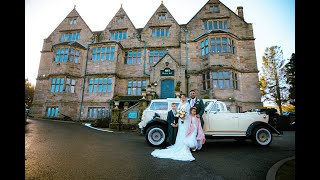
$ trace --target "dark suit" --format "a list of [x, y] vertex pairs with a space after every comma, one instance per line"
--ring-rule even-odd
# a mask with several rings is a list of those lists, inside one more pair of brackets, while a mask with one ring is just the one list
[[[199, 99], [195, 97], [195, 99], [194, 97], [195, 101], [194, 105], [197, 109], [196, 114], [199, 114], [200, 115], [200, 119], [202, 128], [203, 128], [204, 122], [202, 115], [204, 114], [204, 111], [205, 107], [202, 99]], [[192, 108], [193, 106], [192, 107], [192, 102], [191, 97], [188, 101], [188, 103], [189, 103]]]
[[174, 119], [176, 124], [179, 122], [176, 119], [175, 121], [175, 117], [172, 110], [171, 109], [168, 113], [167, 117], [168, 127], [168, 144], [171, 145], [175, 144], [178, 128], [176, 127], [174, 127], [170, 124], [174, 122]]

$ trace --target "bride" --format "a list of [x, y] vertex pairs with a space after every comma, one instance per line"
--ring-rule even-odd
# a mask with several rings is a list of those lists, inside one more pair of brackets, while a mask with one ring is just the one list
[[158, 158], [169, 158], [175, 160], [187, 161], [191, 161], [195, 160], [190, 150], [190, 148], [194, 148], [195, 147], [190, 147], [190, 144], [194, 144], [194, 142], [198, 142], [197, 141], [194, 136], [186, 136], [190, 122], [191, 118], [189, 117], [190, 115], [190, 105], [186, 100], [186, 94], [181, 94], [180, 96], [181, 102], [178, 108], [176, 109], [178, 110], [186, 112], [186, 114], [184, 118], [179, 118], [178, 123], [178, 131], [175, 144], [167, 147], [166, 149], [157, 149], [152, 152], [151, 155]]

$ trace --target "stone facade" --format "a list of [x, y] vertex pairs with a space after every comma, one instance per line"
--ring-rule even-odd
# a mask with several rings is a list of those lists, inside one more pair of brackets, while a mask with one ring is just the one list
[[161, 4], [143, 28], [136, 28], [122, 7], [119, 10], [103, 31], [92, 31], [74, 8], [50, 35], [44, 39], [33, 103], [31, 110], [34, 117], [43, 118], [62, 118], [64, 114], [75, 120], [92, 120], [100, 117], [110, 116], [113, 105], [113, 97], [116, 93], [121, 97], [119, 102], [130, 102], [131, 106], [138, 102], [141, 97], [141, 89], [152, 83], [157, 82], [155, 89], [156, 94], [159, 98], [174, 97], [174, 87], [180, 80], [182, 92], [188, 94], [189, 90], [196, 89], [200, 98], [208, 97], [224, 101], [233, 112], [262, 107], [261, 97], [259, 93], [259, 84], [257, 64], [252, 24], [245, 21], [243, 7], [238, 7], [237, 12], [232, 11], [218, 0], [209, 0], [194, 16], [187, 24], [178, 24], [165, 5]]

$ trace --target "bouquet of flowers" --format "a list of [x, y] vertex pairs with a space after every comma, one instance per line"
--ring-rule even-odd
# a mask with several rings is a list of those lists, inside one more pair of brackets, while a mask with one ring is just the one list
[[184, 123], [183, 117], [184, 119], [186, 115], [186, 113], [187, 112], [182, 109], [179, 110], [177, 110], [177, 112], [175, 116], [178, 118], [181, 118], [181, 123]]

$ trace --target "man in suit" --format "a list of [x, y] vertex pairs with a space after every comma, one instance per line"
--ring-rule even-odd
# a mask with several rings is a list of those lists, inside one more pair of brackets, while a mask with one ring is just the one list
[[176, 113], [176, 105], [177, 104], [173, 103], [171, 105], [172, 110], [168, 111], [167, 119], [168, 125], [168, 144], [169, 146], [175, 144], [178, 128], [177, 129], [178, 125], [177, 126], [178, 122], [178, 119], [175, 117]]
[[200, 119], [202, 128], [203, 128], [204, 122], [202, 115], [204, 114], [204, 111], [205, 107], [202, 99], [198, 99], [196, 96], [195, 90], [190, 90], [190, 99], [188, 100], [188, 104], [189, 103], [191, 108], [194, 107], [198, 108], [196, 110], [196, 114], [200, 116]]

